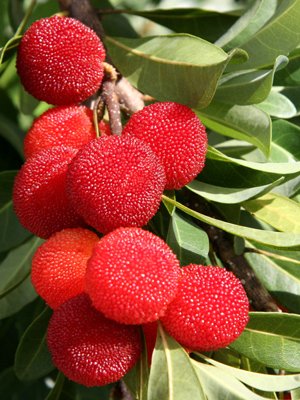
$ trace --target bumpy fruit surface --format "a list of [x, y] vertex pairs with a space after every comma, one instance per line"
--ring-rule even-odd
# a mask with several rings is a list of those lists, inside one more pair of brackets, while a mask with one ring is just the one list
[[76, 213], [71, 206], [67, 197], [66, 188], [66, 175], [69, 164], [78, 150], [64, 146], [58, 146], [43, 151], [32, 157], [27, 160], [18, 173], [15, 180], [13, 192], [13, 205], [20, 222], [24, 227], [34, 234], [43, 238], [47, 238], [56, 232], [69, 227], [76, 227], [82, 225], [82, 220]]
[[87, 265], [87, 261], [91, 255], [93, 247], [99, 240], [98, 236], [94, 233], [86, 229], [80, 228], [74, 228], [72, 229], [65, 229], [53, 235], [37, 249], [32, 261], [31, 278], [32, 283], [36, 291], [46, 302], [50, 307], [54, 309], [58, 307], [67, 300], [83, 292], [85, 287], [85, 274]]
[[25, 33], [19, 45], [17, 57], [17, 70], [24, 88], [33, 96], [38, 99], [56, 105], [67, 105], [82, 102], [97, 91], [101, 84], [104, 75], [103, 62], [105, 58], [105, 51], [102, 43], [94, 31], [73, 18], [53, 16], [49, 18], [43, 18], [33, 23]]
[[184, 346], [192, 350], [206, 351], [215, 350], [227, 346], [237, 338], [243, 331], [248, 321], [249, 302], [247, 296], [241, 283], [233, 274], [220, 267], [206, 266], [201, 266], [192, 264], [183, 268], [178, 290], [176, 297], [169, 306], [166, 314], [160, 319], [168, 333]]
[[204, 166], [207, 147], [207, 137], [205, 128], [195, 113], [189, 107], [173, 102], [158, 102], [145, 107], [140, 111], [132, 115], [123, 130], [123, 134], [136, 137], [148, 143], [152, 149], [157, 155], [164, 166], [167, 178], [166, 189], [179, 189], [194, 179], [200, 173]]
[[68, 191], [70, 199], [74, 207], [87, 223], [102, 233], [106, 233], [122, 226], [144, 226], [156, 212], [159, 206], [165, 183], [165, 173], [156, 156], [148, 146], [137, 139], [128, 137], [111, 136], [93, 140], [80, 150], [70, 165], [68, 173]]
[[47, 338], [48, 347], [51, 354], [54, 365], [70, 379], [85, 386], [102, 386], [119, 380], [132, 368], [140, 356], [141, 348], [139, 328], [135, 326], [122, 325], [106, 318], [92, 307], [88, 296], [82, 294], [67, 301], [54, 311], [48, 327]]
[[[64, 145], [79, 149], [90, 141], [96, 138], [96, 132], [93, 123], [93, 111], [84, 106], [79, 106], [73, 105], [71, 106], [60, 106], [49, 109], [36, 119], [27, 133], [24, 140], [24, 149], [25, 157], [28, 158], [45, 149], [60, 145]], [[100, 129], [106, 132], [109, 127], [107, 128], [105, 123], [101, 121], [100, 125]]]
[[164, 313], [168, 305], [176, 295], [180, 271], [179, 262], [174, 254], [164, 241], [150, 232], [137, 228], [120, 228], [103, 237], [94, 248], [92, 255], [88, 262], [86, 277], [86, 289], [95, 307], [107, 317], [126, 324], [141, 324], [156, 320]]

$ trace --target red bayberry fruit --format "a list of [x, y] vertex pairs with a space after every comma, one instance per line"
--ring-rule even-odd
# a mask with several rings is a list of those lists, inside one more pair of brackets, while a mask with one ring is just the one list
[[78, 214], [82, 216], [88, 224], [101, 232], [105, 233], [122, 226], [143, 226], [151, 219], [158, 209], [165, 182], [165, 173], [156, 156], [148, 146], [137, 139], [128, 137], [111, 136], [93, 140], [80, 150], [70, 165], [68, 175], [68, 192], [72, 203]]
[[148, 365], [150, 366], [151, 364], [152, 356], [155, 346], [157, 337], [158, 325], [157, 321], [155, 321], [145, 324], [142, 325], [146, 346], [147, 351], [147, 355]]
[[47, 335], [47, 341], [54, 365], [70, 379], [85, 386], [102, 386], [120, 379], [134, 366], [140, 355], [141, 351], [140, 332], [137, 326], [122, 325], [106, 318], [92, 307], [88, 296], [82, 294], [67, 301], [54, 311], [49, 323]]
[[148, 105], [143, 109], [132, 115], [123, 130], [123, 134], [133, 136], [142, 140], [149, 144], [152, 149], [157, 155], [165, 169], [167, 180], [166, 189], [179, 189], [194, 179], [200, 173], [204, 166], [205, 158], [207, 147], [207, 137], [205, 128], [195, 113], [189, 107], [173, 102], [162, 102]]
[[[71, 106], [60, 106], [52, 108], [43, 113], [40, 117], [36, 118], [33, 123], [24, 140], [24, 149], [25, 157], [28, 158], [45, 149], [60, 145], [64, 145], [79, 149], [92, 140], [96, 138], [96, 133], [93, 122], [93, 111], [84, 106], [79, 106], [73, 105]], [[101, 132], [104, 131], [104, 136], [109, 132], [109, 127], [102, 120], [99, 125]]]
[[93, 246], [99, 241], [98, 235], [86, 229], [80, 228], [74, 228], [72, 229], [66, 229], [56, 233], [53, 235], [37, 249], [32, 261], [31, 280], [34, 287], [37, 292], [46, 302], [50, 307], [54, 309], [58, 307], [67, 300], [83, 292], [85, 287], [85, 277], [87, 262], [92, 253]]
[[88, 262], [86, 277], [86, 290], [92, 299], [93, 305], [107, 317], [126, 324], [141, 324], [157, 320], [165, 311], [168, 305], [176, 295], [180, 272], [179, 261], [166, 243], [160, 238], [150, 232], [137, 228], [120, 228], [105, 236], [95, 246], [91, 257]]
[[240, 281], [231, 273], [220, 267], [206, 266], [201, 266], [192, 264], [183, 268], [178, 290], [176, 297], [169, 306], [161, 321], [169, 334], [175, 338], [178, 342], [192, 350], [206, 351], [215, 350], [227, 346], [237, 338], [243, 331], [248, 321], [249, 303], [244, 289]]
[[69, 227], [76, 227], [82, 224], [82, 220], [75, 212], [69, 203], [66, 192], [66, 175], [68, 166], [78, 150], [64, 146], [58, 146], [43, 151], [28, 159], [22, 167], [15, 179], [13, 194], [13, 202], [15, 211], [22, 225], [32, 233], [43, 238], [47, 238], [56, 232]]
[[17, 70], [22, 83], [27, 91], [36, 98], [56, 105], [67, 105], [81, 102], [96, 92], [100, 86], [104, 75], [103, 62], [105, 58], [105, 51], [102, 43], [95, 32], [77, 20], [72, 18], [54, 16], [49, 18], [43, 18], [33, 23], [25, 33], [19, 45], [17, 59]]

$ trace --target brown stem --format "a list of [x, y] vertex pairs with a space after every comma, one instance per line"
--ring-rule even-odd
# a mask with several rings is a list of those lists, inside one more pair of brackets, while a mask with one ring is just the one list
[[[198, 224], [205, 230], [216, 253], [222, 262], [225, 268], [231, 271], [241, 280], [253, 309], [257, 311], [265, 311], [274, 312], [279, 311], [278, 306], [269, 293], [256, 276], [250, 265], [242, 253], [240, 256], [235, 254], [232, 236], [218, 228], [197, 221]], [[201, 202], [199, 196], [195, 196], [192, 192], [187, 193], [188, 199], [188, 206], [196, 211], [200, 212], [217, 219], [222, 219], [214, 210], [214, 213], [206, 202]]]
[[102, 89], [101, 96], [103, 99], [108, 111], [111, 130], [114, 135], [120, 136], [122, 132], [122, 126], [121, 119], [120, 106], [118, 97], [115, 92], [115, 87], [117, 76], [116, 71], [112, 65], [105, 63], [105, 75], [104, 80], [102, 85]]

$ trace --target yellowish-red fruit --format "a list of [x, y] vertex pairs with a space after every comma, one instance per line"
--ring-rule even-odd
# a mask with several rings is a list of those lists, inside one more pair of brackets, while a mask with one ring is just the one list
[[85, 277], [87, 262], [92, 253], [94, 245], [99, 241], [99, 237], [94, 233], [86, 229], [80, 228], [75, 228], [71, 229], [65, 229], [53, 235], [37, 249], [32, 261], [31, 280], [34, 287], [37, 292], [53, 310], [69, 299], [83, 292], [85, 287]]
[[16, 214], [21, 224], [32, 233], [43, 238], [48, 238], [54, 233], [66, 228], [80, 226], [83, 222], [70, 204], [66, 192], [66, 175], [69, 164], [78, 150], [65, 146], [59, 146], [44, 150], [35, 156], [28, 159], [17, 174], [14, 185], [13, 194], [13, 203]]
[[105, 58], [105, 52], [103, 44], [94, 31], [76, 19], [65, 17], [54, 16], [41, 19], [32, 24], [22, 37], [18, 50], [17, 59], [17, 70], [24, 88], [33, 96], [38, 99], [56, 105], [68, 105], [83, 102], [100, 88], [104, 73], [103, 62]]
[[179, 189], [194, 179], [202, 170], [204, 166], [207, 147], [207, 140], [206, 129], [197, 116], [191, 109], [184, 105], [173, 102], [158, 102], [147, 106], [131, 116], [124, 128], [123, 134], [127, 136], [133, 136], [147, 143], [157, 155], [161, 162], [166, 172], [166, 189]]
[[208, 266], [203, 266], [192, 264], [183, 268], [177, 294], [175, 298], [169, 306], [165, 314], [161, 319], [162, 324], [167, 331], [172, 336], [181, 344], [191, 350], [206, 351], [215, 350], [227, 346], [236, 339], [243, 331], [248, 321], [249, 303], [246, 293], [241, 283], [233, 274], [220, 267]]
[[180, 272], [179, 261], [166, 243], [160, 238], [150, 232], [137, 228], [120, 228], [103, 237], [93, 250], [92, 256], [89, 260], [86, 275], [86, 290], [92, 300], [94, 306], [107, 317], [126, 324], [141, 324], [156, 320], [163, 315], [168, 305], [175, 298]]
[[70, 200], [78, 214], [82, 216], [87, 223], [102, 233], [106, 233], [123, 226], [142, 226], [148, 223], [158, 209], [165, 184], [165, 173], [159, 161], [148, 145], [137, 139], [128, 137], [115, 136], [97, 138], [90, 142], [80, 150], [70, 165], [68, 172], [68, 192]]
[[120, 380], [134, 365], [140, 356], [141, 350], [141, 345], [139, 327], [135, 326], [122, 325], [106, 318], [92, 307], [88, 295], [82, 294], [67, 301], [54, 311], [49, 323], [47, 334], [47, 341], [54, 365], [67, 377], [71, 380], [88, 387], [105, 385]]

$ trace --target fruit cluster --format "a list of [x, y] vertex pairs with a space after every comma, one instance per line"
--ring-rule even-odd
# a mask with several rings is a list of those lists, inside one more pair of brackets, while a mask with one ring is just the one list
[[140, 326], [147, 332], [149, 325], [159, 321], [176, 340], [190, 350], [211, 350], [226, 346], [240, 335], [248, 321], [248, 300], [242, 285], [234, 275], [219, 267], [192, 265], [181, 268], [175, 255], [163, 240], [149, 231], [142, 229], [157, 212], [163, 191], [167, 189], [179, 189], [195, 178], [203, 170], [207, 143], [205, 128], [192, 110], [181, 104], [170, 102], [160, 102], [149, 105], [129, 118], [120, 137], [113, 135], [107, 125], [100, 123], [101, 137], [96, 137], [91, 110], [79, 103], [99, 90], [103, 76], [104, 47], [93, 31], [72, 18], [54, 16], [35, 22], [27, 31], [21, 41], [17, 59], [17, 69], [25, 89], [34, 96], [56, 106], [36, 119], [26, 136], [24, 146], [26, 161], [16, 177], [13, 194], [14, 207], [19, 220], [29, 231], [47, 240], [37, 249], [32, 262], [32, 282], [37, 292], [54, 311], [48, 327], [47, 340], [54, 364], [69, 378], [87, 386], [103, 385], [121, 379], [137, 361], [141, 352]]

